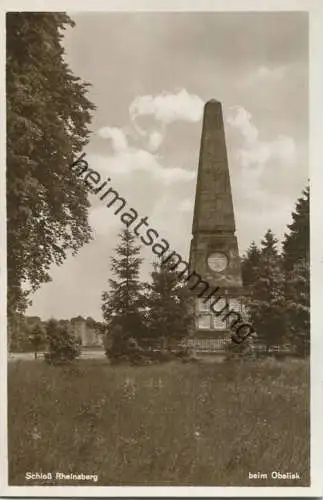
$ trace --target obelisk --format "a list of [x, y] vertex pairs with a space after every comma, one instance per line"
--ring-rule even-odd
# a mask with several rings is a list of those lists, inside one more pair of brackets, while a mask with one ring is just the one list
[[[219, 287], [222, 303], [226, 303], [233, 310], [240, 311], [242, 306], [241, 298], [242, 292], [242, 282], [240, 262], [237, 239], [235, 235], [235, 222], [225, 137], [222, 108], [221, 103], [215, 100], [205, 103], [202, 130], [192, 233], [193, 233], [190, 250], [190, 272], [196, 272], [213, 287]], [[196, 324], [196, 333], [210, 335], [214, 337], [217, 332], [223, 334], [228, 330], [228, 324], [210, 310], [209, 304], [196, 297], [195, 302]]]

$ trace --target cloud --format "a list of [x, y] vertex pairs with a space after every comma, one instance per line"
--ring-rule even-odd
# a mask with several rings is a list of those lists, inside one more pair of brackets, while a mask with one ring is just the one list
[[[233, 195], [238, 227], [244, 227], [252, 222], [254, 239], [260, 238], [263, 234], [264, 221], [270, 216], [271, 226], [280, 233], [286, 223], [286, 218], [294, 200], [291, 201], [288, 188], [293, 182], [294, 171], [297, 165], [296, 146], [294, 139], [290, 136], [281, 134], [271, 139], [263, 139], [250, 113], [239, 105], [228, 110], [227, 122], [229, 126], [228, 131], [230, 137], [231, 151], [229, 151], [230, 161], [234, 170], [234, 174], [231, 178]], [[248, 241], [243, 240], [243, 248]], [[279, 213], [281, 218], [281, 223], [279, 223]]]
[[135, 121], [138, 116], [152, 116], [158, 121], [168, 124], [177, 121], [198, 122], [202, 116], [204, 103], [199, 96], [193, 94], [189, 94], [184, 88], [176, 93], [163, 93], [155, 96], [149, 95], [137, 96], [131, 104], [129, 109], [132, 120]]
[[[164, 166], [160, 164], [160, 159], [147, 151], [136, 149], [132, 150], [107, 157], [95, 154], [89, 154], [87, 158], [90, 167], [100, 173], [102, 182], [110, 176], [108, 186], [116, 191], [126, 202], [126, 208], [132, 208], [138, 213], [138, 217], [148, 216], [149, 226], [157, 231], [160, 236], [168, 240], [170, 245], [185, 256], [188, 251], [189, 238], [182, 240], [182, 234], [190, 234], [194, 200], [193, 196], [195, 185], [196, 173], [177, 166]], [[114, 214], [115, 208], [107, 207], [106, 200], [100, 200], [94, 194], [91, 200], [92, 206], [90, 210], [90, 220], [96, 239], [100, 236], [108, 238], [119, 231], [123, 226], [120, 220], [120, 214]], [[145, 257], [149, 263], [152, 258], [151, 249], [147, 249]], [[192, 197], [188, 196], [192, 190]], [[95, 200], [99, 203], [94, 206]]]
[[94, 232], [95, 236], [102, 234], [109, 235], [117, 232], [120, 225], [120, 220], [116, 217], [111, 217], [111, 214], [102, 203], [96, 207], [91, 207], [91, 210], [89, 212], [89, 222]]
[[247, 167], [252, 166], [264, 168], [266, 164], [272, 161], [284, 162], [286, 168], [294, 163], [296, 148], [294, 140], [288, 136], [280, 135], [276, 140], [266, 142], [264, 141], [256, 143], [252, 147], [242, 148], [238, 151], [238, 156], [243, 167]]
[[251, 114], [242, 107], [236, 106], [229, 109], [230, 113], [227, 118], [227, 123], [233, 128], [237, 129], [241, 134], [248, 144], [254, 144], [257, 140], [259, 133], [257, 129], [253, 123], [252, 124], [252, 119]]
[[265, 66], [262, 65], [257, 68], [256, 72], [256, 76], [261, 80], [269, 80], [267, 79], [275, 80], [279, 81], [280, 80], [284, 77], [285, 69], [284, 67], [269, 68]]
[[110, 175], [114, 178], [118, 178], [125, 177], [129, 180], [129, 175], [142, 172], [147, 176], [154, 178], [160, 183], [168, 185], [178, 182], [190, 182], [195, 179], [196, 173], [177, 166], [164, 166], [160, 164], [157, 157], [153, 154], [145, 150], [134, 148], [125, 152], [121, 152], [117, 155], [106, 157], [102, 157], [89, 155], [89, 165], [98, 170], [101, 175]]
[[281, 84], [284, 78], [286, 78], [286, 73], [287, 67], [285, 66], [269, 67], [265, 65], [261, 65], [251, 70], [244, 78], [239, 80], [239, 86], [247, 89], [252, 87], [256, 85], [266, 85], [266, 89], [269, 85], [274, 85]]
[[114, 151], [122, 151], [127, 149], [128, 147], [128, 142], [125, 134], [120, 128], [110, 127], [103, 127], [97, 131], [97, 133], [101, 138], [106, 139], [110, 139], [112, 140], [112, 144]]
[[241, 146], [237, 148], [236, 156], [242, 168], [250, 168], [257, 169], [259, 174], [269, 163], [274, 162], [281, 165], [283, 168], [290, 167], [295, 164], [296, 150], [296, 145], [294, 139], [289, 136], [281, 134], [277, 138], [270, 140], [261, 140], [259, 136], [259, 131], [253, 122], [251, 114], [242, 107], [237, 106], [229, 109], [229, 114], [227, 118], [227, 122], [231, 128], [240, 134], [242, 140]]
[[154, 131], [150, 133], [149, 138], [149, 142], [148, 146], [151, 151], [157, 151], [160, 146], [162, 143], [164, 138], [162, 133], [161, 133], [157, 131]]

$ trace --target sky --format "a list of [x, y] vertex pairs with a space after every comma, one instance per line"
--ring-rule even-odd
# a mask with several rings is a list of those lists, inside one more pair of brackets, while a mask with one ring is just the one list
[[[77, 25], [67, 30], [63, 41], [67, 62], [74, 73], [91, 84], [89, 99], [97, 106], [91, 126], [91, 139], [85, 151], [89, 167], [112, 179], [111, 184], [140, 215], [148, 217], [150, 227], [155, 228], [184, 258], [188, 258], [190, 244], [203, 109], [204, 103], [212, 97], [222, 102], [239, 252], [242, 256], [253, 239], [258, 245], [269, 227], [281, 241], [291, 219], [291, 213], [308, 180], [308, 19], [306, 13], [238, 13], [73, 13], [71, 17]], [[92, 195], [89, 219], [95, 238], [74, 257], [70, 256], [63, 265], [51, 269], [52, 282], [43, 285], [35, 294], [28, 314], [43, 317], [69, 318], [79, 315], [101, 319], [101, 293], [107, 289], [110, 276], [110, 258], [118, 241], [118, 234], [124, 227], [119, 217]], [[142, 277], [147, 280], [154, 258], [151, 248], [143, 248]]]

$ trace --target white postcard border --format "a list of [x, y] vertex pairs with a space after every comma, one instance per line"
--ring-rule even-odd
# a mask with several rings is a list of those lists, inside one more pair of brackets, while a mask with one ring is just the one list
[[289, 497], [322, 496], [322, 464], [320, 453], [323, 437], [321, 419], [323, 412], [322, 383], [322, 370], [323, 340], [321, 320], [323, 277], [323, 240], [321, 232], [322, 228], [323, 198], [322, 194], [323, 182], [323, 128], [322, 124], [323, 62], [323, 5], [321, 1], [297, 0], [232, 0], [103, 0], [34, 0], [4, 0], [1, 6], [1, 74], [5, 76], [5, 11], [55, 11], [80, 12], [103, 11], [220, 11], [232, 12], [253, 11], [308, 11], [310, 15], [310, 197], [311, 208], [310, 218], [311, 240], [311, 424], [311, 486], [307, 487], [175, 487], [147, 486], [143, 487], [129, 486], [113, 487], [91, 486], [8, 486], [7, 455], [7, 345], [6, 304], [6, 257], [5, 154], [6, 149], [5, 78], [1, 79], [1, 133], [0, 232], [1, 249], [0, 254], [0, 311], [1, 341], [0, 358], [1, 410], [0, 459], [1, 495], [10, 496], [44, 497], [49, 496], [138, 497], [188, 497], [253, 497], [270, 496]]

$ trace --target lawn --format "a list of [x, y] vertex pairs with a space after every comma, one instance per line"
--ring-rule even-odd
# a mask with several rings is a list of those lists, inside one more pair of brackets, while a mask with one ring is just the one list
[[[168, 364], [143, 367], [111, 367], [103, 360], [84, 360], [71, 367], [49, 367], [42, 361], [18, 361], [10, 363], [8, 369], [9, 485], [65, 485], [179, 485], [248, 486], [309, 486], [309, 365], [300, 359], [281, 362], [275, 360], [195, 364]], [[98, 474], [98, 482], [76, 481], [25, 480], [26, 472], [42, 472]], [[274, 480], [270, 478], [271, 471], [299, 473], [301, 480]], [[249, 473], [268, 473], [268, 479], [249, 479]]]

